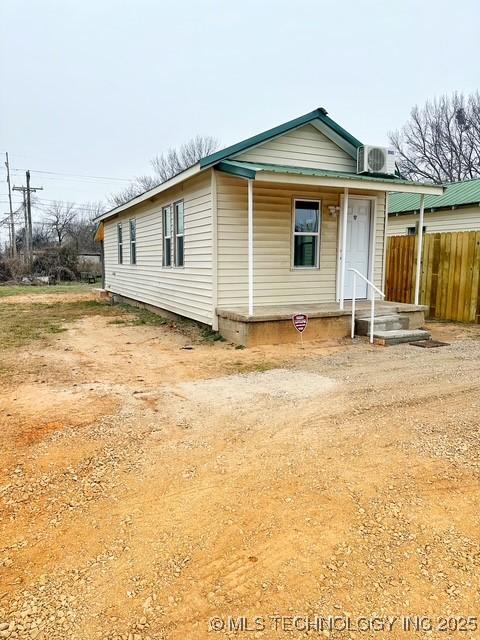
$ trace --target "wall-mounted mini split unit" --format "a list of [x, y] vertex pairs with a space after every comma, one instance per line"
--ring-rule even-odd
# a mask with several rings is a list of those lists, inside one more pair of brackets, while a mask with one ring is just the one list
[[395, 175], [395, 151], [390, 148], [365, 145], [358, 148], [357, 159], [357, 173], [360, 174], [366, 173], [390, 175]]

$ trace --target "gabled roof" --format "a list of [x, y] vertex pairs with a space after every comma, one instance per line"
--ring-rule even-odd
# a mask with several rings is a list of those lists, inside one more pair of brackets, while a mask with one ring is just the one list
[[[305, 125], [319, 123], [324, 129], [328, 130], [331, 136], [339, 138], [355, 150], [363, 144], [329, 117], [328, 118], [327, 112], [322, 106], [306, 114], [244, 140], [212, 154], [200, 160], [200, 167], [205, 168], [217, 163], [225, 159], [230, 158], [281, 135]], [[352, 156], [356, 157], [353, 153]]]
[[[426, 196], [424, 204], [425, 210], [432, 209], [450, 209], [454, 207], [470, 205], [476, 205], [480, 206], [480, 178], [447, 184], [443, 196]], [[389, 214], [408, 213], [418, 211], [420, 206], [420, 196], [416, 194], [396, 193], [391, 195], [389, 202]]]

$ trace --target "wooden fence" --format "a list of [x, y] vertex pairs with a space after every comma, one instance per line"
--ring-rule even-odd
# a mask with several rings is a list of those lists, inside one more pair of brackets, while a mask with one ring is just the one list
[[[480, 323], [480, 231], [425, 234], [423, 241], [423, 254], [421, 276], [420, 303], [429, 306], [428, 318], [433, 319]], [[387, 239], [386, 281], [385, 290], [387, 300], [408, 303], [414, 303], [417, 244], [418, 236], [392, 236]]]

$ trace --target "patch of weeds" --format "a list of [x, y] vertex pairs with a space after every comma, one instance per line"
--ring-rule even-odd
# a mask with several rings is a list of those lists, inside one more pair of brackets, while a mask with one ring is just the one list
[[270, 361], [247, 362], [239, 361], [234, 361], [232, 364], [232, 370], [238, 373], [251, 373], [258, 372], [260, 373], [268, 371], [272, 369], [277, 368], [278, 364], [274, 362]]
[[167, 318], [152, 312], [148, 310], [130, 305], [122, 304], [117, 306], [124, 311], [122, 312], [128, 313], [130, 317], [127, 319], [121, 319], [111, 322], [117, 324], [126, 324], [132, 326], [146, 325], [153, 326], [160, 326], [165, 325], [169, 322]]
[[204, 327], [200, 333], [200, 340], [204, 342], [211, 343], [220, 341], [221, 342], [225, 342], [225, 338], [217, 331], [212, 330], [210, 327]]
[[67, 330], [65, 325], [86, 316], [100, 315], [107, 316], [118, 316], [119, 311], [107, 303], [91, 300], [86, 301], [62, 302], [51, 304], [0, 304], [0, 343], [4, 349], [18, 347], [37, 339], [42, 338], [49, 334], [57, 334]]

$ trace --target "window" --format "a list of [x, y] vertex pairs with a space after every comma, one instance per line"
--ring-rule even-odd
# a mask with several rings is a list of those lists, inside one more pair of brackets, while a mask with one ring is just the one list
[[132, 219], [129, 221], [130, 233], [130, 263], [135, 265], [137, 261], [136, 248], [136, 219]]
[[167, 206], [162, 209], [163, 240], [163, 266], [171, 266], [172, 233], [171, 224], [171, 206]]
[[117, 235], [118, 257], [118, 264], [123, 264], [123, 238], [122, 223], [118, 223], [117, 226]]
[[[412, 236], [413, 236], [417, 235], [418, 231], [418, 226], [419, 228], [418, 222], [415, 226], [411, 226], [407, 227], [407, 235]], [[423, 234], [425, 234], [426, 230], [426, 226], [423, 226]]]
[[320, 201], [294, 200], [294, 207], [293, 234], [293, 264], [294, 268], [318, 268], [319, 264], [320, 219]]
[[175, 266], [180, 267], [184, 266], [184, 207], [183, 202], [178, 202], [174, 204], [174, 220], [175, 242]]

